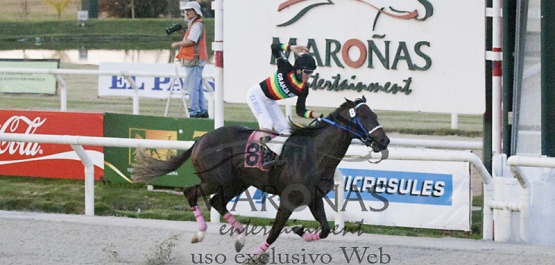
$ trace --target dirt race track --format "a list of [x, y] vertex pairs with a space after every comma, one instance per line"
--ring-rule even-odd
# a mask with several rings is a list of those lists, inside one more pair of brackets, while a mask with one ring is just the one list
[[[190, 240], [196, 229], [196, 222], [184, 222], [108, 217], [0, 211], [0, 264], [181, 264], [237, 264], [262, 243], [265, 237], [260, 233], [256, 235], [248, 234], [246, 247], [238, 255], [233, 247], [235, 237], [219, 234], [223, 224], [209, 224], [208, 232], [203, 243], [191, 244]], [[332, 235], [324, 240], [306, 243], [296, 235], [284, 234], [269, 248], [270, 260], [268, 264], [463, 264], [553, 264], [555, 260], [555, 247], [537, 246], [476, 240], [445, 238], [422, 238], [365, 234]]]

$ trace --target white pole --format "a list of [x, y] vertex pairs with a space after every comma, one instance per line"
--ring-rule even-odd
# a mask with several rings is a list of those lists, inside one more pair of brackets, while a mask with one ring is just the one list
[[492, 149], [493, 155], [503, 153], [502, 144], [502, 134], [503, 136], [502, 126], [502, 52], [502, 0], [494, 0], [492, 6], [492, 51], [494, 54], [492, 76]]
[[[502, 145], [502, 97], [502, 16], [502, 0], [494, 0], [489, 14], [492, 18], [492, 49], [490, 59], [493, 63], [492, 76], [492, 155], [503, 154]], [[493, 221], [493, 212], [488, 204], [493, 198], [493, 188], [489, 185], [485, 185], [484, 192], [483, 228], [483, 239], [490, 240], [494, 238]]]
[[214, 52], [215, 58], [215, 91], [214, 95], [215, 107], [214, 124], [216, 129], [224, 125], [224, 96], [223, 73], [223, 47], [223, 0], [216, 0], [212, 2], [212, 8], [215, 14], [215, 20], [214, 41], [212, 44], [212, 48]]
[[24, 142], [47, 143], [59, 144], [80, 145], [106, 146], [119, 147], [138, 148], [136, 149], [147, 148], [174, 149], [185, 150], [190, 149], [193, 145], [195, 141], [181, 141], [159, 140], [140, 139], [104, 137], [86, 136], [59, 135], [39, 134], [28, 134], [6, 133], [0, 133], [0, 141], [5, 142]]
[[133, 113], [134, 115], [138, 115], [139, 113], [139, 90], [136, 84], [131, 76], [127, 74], [125, 74], [124, 77], [130, 84], [132, 86], [133, 90]]
[[62, 112], [66, 112], [67, 110], [67, 86], [65, 82], [61, 77], [61, 76], [57, 74], [55, 75], [54, 75], [57, 81], [60, 83], [61, 87], [60, 97], [61, 103], [61, 110]]
[[344, 213], [341, 209], [343, 208], [344, 202], [344, 190], [345, 192], [344, 177], [342, 173], [341, 173], [339, 169], [335, 169], [334, 177], [335, 185], [337, 185], [337, 191], [336, 195], [337, 201], [336, 208], [337, 206], [337, 211], [335, 215], [335, 224], [336, 232], [337, 232], [341, 231], [344, 227]]
[[490, 184], [484, 182], [483, 187], [484, 198], [483, 215], [483, 237], [482, 235], [483, 240], [492, 240], [494, 231], [493, 228], [493, 211], [489, 202], [493, 201], [494, 184], [490, 183]]
[[85, 167], [85, 215], [94, 216], [94, 164], [91, 158], [87, 154], [84, 148], [80, 145], [71, 145], [74, 150], [80, 158], [82, 163]]
[[[215, 89], [214, 98], [215, 104], [214, 127], [217, 128], [224, 126], [224, 95], [223, 70], [224, 66], [223, 61], [223, 11], [223, 0], [216, 0], [212, 2], [212, 8], [214, 12], [215, 21], [214, 40], [212, 47], [215, 57]], [[210, 214], [210, 223], [219, 223], [220, 219], [220, 215], [213, 207]]]
[[451, 129], [457, 129], [458, 127], [458, 114], [454, 113], [452, 113], [451, 116]]
[[[458, 141], [436, 140], [420, 139], [390, 138], [390, 146], [403, 146], [407, 147], [411, 146], [414, 147], [424, 147], [442, 149], [466, 149], [479, 150], [483, 149], [483, 141]], [[358, 140], [352, 142], [354, 143], [358, 143], [362, 145]]]

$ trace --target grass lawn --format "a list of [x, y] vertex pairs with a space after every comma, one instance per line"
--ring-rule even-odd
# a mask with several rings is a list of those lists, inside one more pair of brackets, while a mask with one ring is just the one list
[[[194, 221], [195, 219], [186, 201], [185, 197], [176, 190], [172, 192], [149, 192], [143, 184], [114, 183], [108, 184], [101, 182], [95, 182], [95, 216], [121, 216], [133, 218], [141, 218], [188, 221]], [[72, 214], [84, 214], [84, 182], [79, 180], [53, 179], [1, 176], [0, 181], [0, 210], [10, 210]], [[447, 236], [465, 238], [481, 239], [482, 221], [482, 210], [473, 212], [471, 231], [467, 232], [459, 231], [364, 225], [356, 223], [345, 223], [345, 231], [392, 235], [413, 236], [442, 237]], [[239, 216], [236, 218], [244, 224], [259, 226], [271, 226], [271, 219]], [[314, 221], [291, 220], [287, 221], [289, 226], [301, 224], [309, 228], [318, 228], [319, 224]], [[209, 216], [209, 212], [204, 201], [200, 201], [199, 204], [205, 216]], [[481, 207], [483, 203], [480, 196], [474, 198], [473, 205]], [[334, 227], [333, 221], [329, 226]], [[226, 222], [222, 218], [221, 222]]]

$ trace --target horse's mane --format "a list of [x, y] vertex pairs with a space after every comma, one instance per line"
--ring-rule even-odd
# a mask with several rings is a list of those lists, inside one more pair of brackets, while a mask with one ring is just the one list
[[[313, 137], [317, 135], [321, 130], [331, 125], [326, 122], [321, 122], [311, 126], [301, 126], [290, 121], [292, 130], [291, 135], [306, 136]], [[356, 100], [355, 102], [350, 101], [346, 101], [339, 107], [334, 111], [327, 116], [326, 118], [332, 121], [337, 121], [338, 116], [341, 111], [347, 108], [354, 107], [354, 105], [358, 104]]]

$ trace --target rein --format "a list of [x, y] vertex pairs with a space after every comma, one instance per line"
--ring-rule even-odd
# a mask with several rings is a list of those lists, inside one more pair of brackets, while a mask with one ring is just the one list
[[[331, 125], [346, 131], [352, 134], [366, 144], [369, 145], [368, 141], [374, 142], [376, 140], [370, 135], [378, 129], [383, 127], [380, 125], [378, 125], [366, 133], [366, 129], [363, 125], [359, 118], [357, 117], [355, 109], [359, 107], [365, 103], [359, 103], [353, 108], [349, 109], [350, 119], [348, 125], [346, 127], [331, 120], [326, 118], [321, 118], [317, 120], [323, 121]], [[381, 150], [382, 155], [381, 158], [377, 161], [374, 162], [370, 160], [371, 156], [370, 152], [367, 156], [359, 157], [359, 159], [364, 159], [373, 164], [378, 164], [383, 160], [388, 158], [389, 154], [389, 150]], [[353, 122], [355, 125], [355, 131], [350, 127]], [[358, 130], [356, 125], [362, 129]]]
[[[347, 127], [344, 126], [324, 117], [318, 120], [323, 121], [333, 126], [337, 127], [346, 131], [352, 134], [357, 138], [361, 139], [363, 141], [368, 141], [368, 139], [374, 141], [374, 139], [370, 136], [373, 132], [382, 127], [381, 125], [374, 126], [374, 128], [367, 132], [361, 122], [357, 117], [355, 109], [364, 104], [365, 103], [360, 103], [353, 108], [349, 109], [349, 113], [351, 117]], [[356, 130], [357, 126], [352, 126], [356, 128], [353, 130], [351, 129], [351, 123], [353, 123], [361, 128], [361, 131]]]

